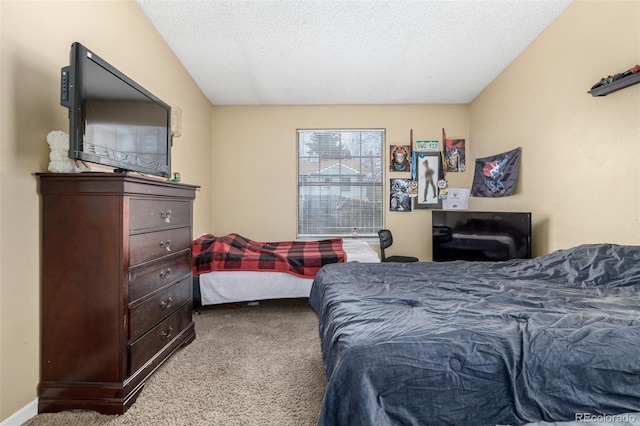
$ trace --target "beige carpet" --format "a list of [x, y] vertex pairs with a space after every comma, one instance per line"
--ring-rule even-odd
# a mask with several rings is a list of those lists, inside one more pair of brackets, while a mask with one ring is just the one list
[[235, 304], [236, 310], [225, 307], [203, 308], [200, 316], [195, 316], [196, 340], [178, 352], [153, 375], [132, 407], [123, 416], [108, 416], [86, 411], [80, 411], [38, 415], [24, 424], [29, 426], [148, 425], [265, 425], [292, 426], [315, 425], [326, 385], [320, 349], [317, 318], [306, 299], [259, 302], [259, 306], [251, 307], [244, 303]]

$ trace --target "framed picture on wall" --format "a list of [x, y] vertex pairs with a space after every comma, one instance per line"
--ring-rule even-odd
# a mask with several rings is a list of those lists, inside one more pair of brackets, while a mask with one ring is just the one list
[[412, 200], [409, 193], [409, 190], [411, 179], [390, 179], [390, 187], [389, 210], [391, 212], [412, 212]]
[[390, 145], [389, 171], [394, 172], [411, 172], [411, 149], [410, 145]]
[[428, 209], [437, 209], [441, 208], [441, 201], [437, 184], [443, 175], [441, 156], [441, 152], [417, 152], [417, 169], [418, 193], [415, 202], [415, 208]]
[[447, 172], [464, 172], [466, 169], [466, 158], [465, 139], [456, 138], [458, 139], [445, 139], [445, 153]]

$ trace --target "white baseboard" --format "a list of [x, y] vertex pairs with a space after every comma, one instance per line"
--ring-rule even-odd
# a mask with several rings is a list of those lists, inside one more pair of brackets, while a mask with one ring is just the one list
[[0, 426], [19, 426], [38, 414], [38, 399], [36, 399], [31, 402], [23, 407], [19, 410], [6, 419], [0, 423]]

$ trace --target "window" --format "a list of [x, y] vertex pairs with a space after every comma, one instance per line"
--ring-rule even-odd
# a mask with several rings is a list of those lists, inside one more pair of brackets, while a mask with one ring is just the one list
[[354, 129], [352, 130], [298, 130], [298, 238], [341, 236], [350, 236], [355, 228], [360, 237], [377, 236], [377, 231], [382, 228], [383, 218], [383, 161], [384, 129]]

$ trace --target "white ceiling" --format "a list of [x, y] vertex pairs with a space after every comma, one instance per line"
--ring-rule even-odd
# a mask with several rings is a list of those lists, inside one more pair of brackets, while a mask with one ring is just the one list
[[213, 105], [262, 105], [367, 104], [420, 104], [469, 103], [552, 22], [566, 9], [573, 0], [343, 0], [339, 1], [317, 0], [137, 0], [141, 8]]

